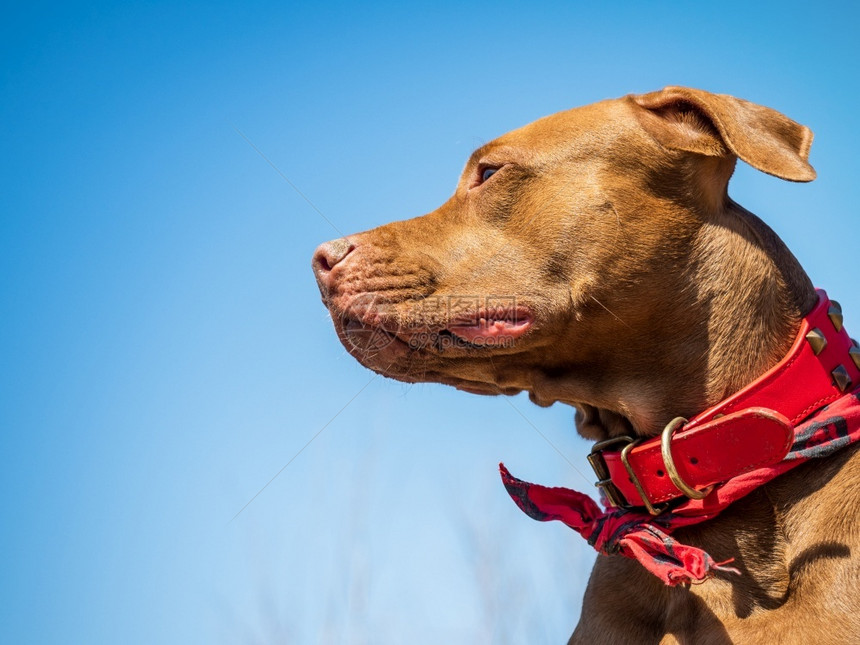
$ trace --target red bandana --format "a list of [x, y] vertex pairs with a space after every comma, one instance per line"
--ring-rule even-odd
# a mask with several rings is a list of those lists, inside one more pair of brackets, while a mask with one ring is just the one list
[[[860, 387], [843, 395], [842, 391], [858, 385], [857, 352], [841, 325], [841, 311], [837, 322], [833, 317], [835, 303], [829, 302], [823, 291], [819, 291], [820, 300], [814, 311], [804, 319], [798, 338], [790, 353], [781, 363], [743, 391], [694, 418], [677, 437], [678, 442], [695, 443], [696, 435], [714, 438], [723, 444], [735, 417], [750, 427], [764, 414], [766, 423], [781, 419], [794, 428], [791, 444], [780, 460], [771, 460], [767, 465], [755, 464], [722, 481], [700, 481], [696, 484], [713, 484], [700, 499], [687, 499], [678, 489], [671, 495], [659, 492], [666, 480], [661, 469], [656, 471], [660, 477], [647, 480], [644, 466], [634, 466], [630, 473], [641, 475], [640, 492], [652, 502], [673, 497], [682, 502], [656, 515], [649, 514], [642, 505], [642, 496], [630, 490], [630, 480], [615, 462], [618, 455], [608, 455], [614, 462], [612, 480], [627, 492], [613, 494], [624, 498], [623, 508], [608, 508], [604, 511], [587, 495], [563, 488], [553, 488], [527, 483], [514, 477], [500, 464], [502, 480], [509, 494], [525, 513], [539, 521], [559, 520], [578, 532], [600, 553], [606, 555], [619, 554], [637, 560], [667, 585], [704, 581], [718, 571], [739, 572], [724, 562], [717, 562], [703, 550], [677, 542], [669, 534], [675, 529], [715, 518], [726, 507], [767, 482], [810, 459], [823, 458], [860, 439]], [[645, 464], [658, 438], [636, 445], [627, 460], [639, 455], [639, 464]], [[806, 403], [796, 397], [796, 385], [817, 381]], [[827, 353], [809, 337], [823, 330], [831, 343]], [[845, 386], [828, 362], [839, 361], [840, 370], [853, 377]], [[746, 417], [734, 414], [724, 416], [721, 412], [737, 408], [744, 404]], [[720, 471], [719, 467], [703, 463], [699, 471]], [[820, 362], [826, 368], [827, 380], [820, 375], [826, 372], [809, 367]], [[750, 406], [764, 400], [771, 410]], [[791, 391], [789, 398], [780, 401], [780, 391]], [[833, 323], [830, 329], [826, 324], [828, 310]], [[750, 422], [749, 415], [759, 415]], [[727, 456], [737, 451], [725, 450]]]

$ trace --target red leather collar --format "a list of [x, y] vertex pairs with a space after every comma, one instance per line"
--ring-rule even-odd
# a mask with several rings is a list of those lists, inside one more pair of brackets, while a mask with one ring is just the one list
[[617, 507], [645, 507], [655, 515], [665, 503], [690, 497], [705, 498], [710, 492], [709, 488], [756, 469], [776, 464], [786, 456], [794, 438], [794, 427], [811, 414], [842, 396], [860, 382], [860, 350], [842, 326], [842, 315], [838, 303], [830, 301], [823, 290], [818, 290], [819, 299], [814, 309], [803, 319], [795, 343], [781, 362], [747, 387], [688, 421], [676, 420], [678, 429], [668, 428], [663, 437], [635, 442], [623, 437], [596, 444], [589, 459], [599, 479], [597, 486], [603, 489], [610, 503]]

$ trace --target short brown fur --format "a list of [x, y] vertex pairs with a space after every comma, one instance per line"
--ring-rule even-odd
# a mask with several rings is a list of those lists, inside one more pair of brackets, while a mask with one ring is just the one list
[[[774, 110], [728, 96], [672, 86], [658, 92], [602, 102], [546, 117], [483, 146], [470, 158], [454, 195], [435, 212], [322, 245], [314, 257], [314, 271], [339, 335], [349, 351], [368, 368], [405, 382], [432, 381], [483, 394], [510, 394], [525, 390], [539, 406], [562, 402], [575, 406], [578, 432], [594, 440], [621, 434], [653, 436], [674, 416], [692, 416], [745, 386], [777, 362], [790, 346], [801, 319], [815, 303], [814, 289], [800, 265], [771, 229], [728, 197], [727, 185], [738, 157], [766, 173], [794, 181], [811, 181], [816, 174], [807, 161], [813, 133]], [[715, 520], [675, 533], [682, 541], [702, 547], [719, 560], [734, 558], [743, 575], [721, 575], [702, 585], [666, 588], [632, 559], [599, 556], [586, 591], [581, 620], [569, 642], [594, 644], [851, 643], [860, 638], [860, 613], [853, 609], [860, 586], [860, 464], [853, 448], [832, 458], [797, 468], [736, 503]], [[408, 345], [420, 333], [444, 333], [451, 314], [427, 303], [461, 295], [514, 297], [534, 317], [530, 330], [509, 347]], [[366, 345], [354, 342], [358, 330], [379, 329], [386, 343]], [[485, 168], [500, 169], [482, 182]]]

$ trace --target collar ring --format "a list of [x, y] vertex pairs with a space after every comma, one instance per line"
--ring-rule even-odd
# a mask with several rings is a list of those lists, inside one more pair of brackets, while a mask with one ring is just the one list
[[685, 482], [678, 472], [671, 453], [671, 440], [674, 432], [682, 427], [688, 421], [683, 417], [677, 417], [666, 425], [661, 436], [661, 452], [666, 471], [674, 485], [688, 498], [697, 500], [702, 499], [708, 495], [713, 489], [713, 485], [709, 486], [703, 490], [697, 490]]

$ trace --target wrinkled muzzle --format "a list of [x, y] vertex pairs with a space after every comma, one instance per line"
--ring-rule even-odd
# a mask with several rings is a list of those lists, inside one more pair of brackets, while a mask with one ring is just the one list
[[388, 376], [409, 382], [436, 381], [457, 384], [453, 375], [438, 373], [442, 362], [467, 355], [507, 349], [528, 330], [532, 322], [530, 311], [511, 296], [472, 294], [447, 295], [440, 287], [443, 266], [425, 251], [414, 253], [404, 252], [405, 244], [384, 232], [384, 228], [327, 242], [317, 248], [313, 257], [312, 266], [323, 301], [330, 313], [337, 335], [349, 353], [367, 367]]

